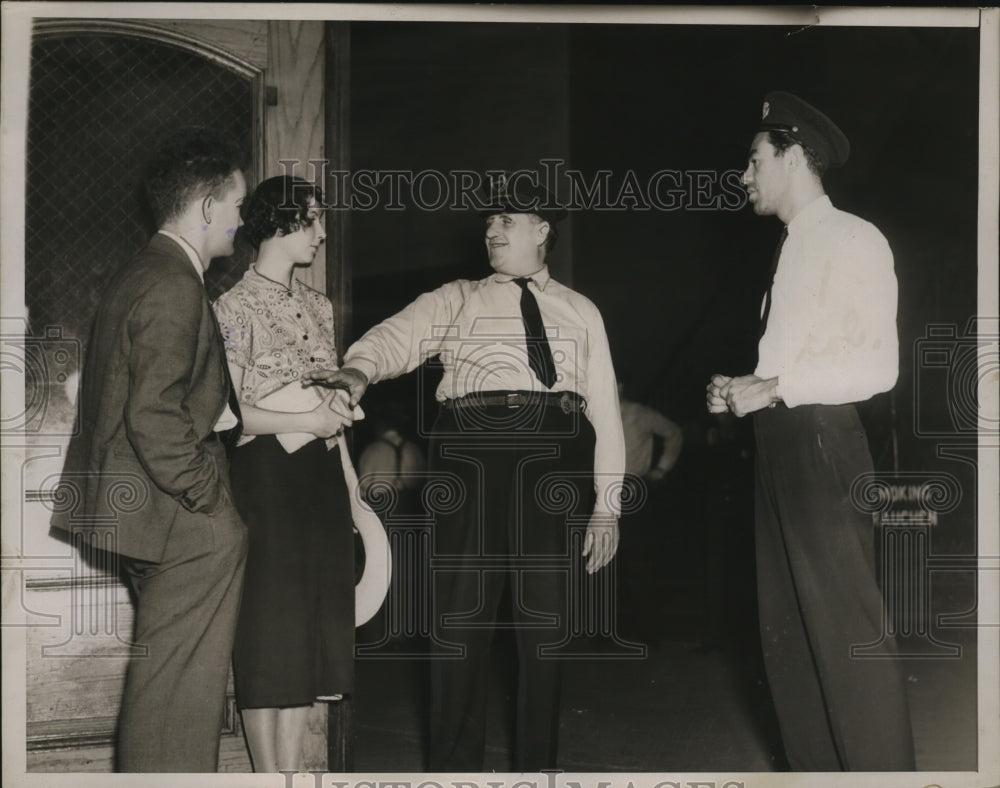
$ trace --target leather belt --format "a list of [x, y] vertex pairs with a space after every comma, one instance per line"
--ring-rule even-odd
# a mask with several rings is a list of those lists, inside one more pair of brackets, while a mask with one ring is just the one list
[[574, 392], [566, 391], [560, 392], [496, 391], [469, 394], [459, 398], [445, 400], [442, 404], [445, 409], [497, 406], [516, 408], [539, 405], [558, 408], [564, 413], [585, 412], [587, 404], [585, 399]]

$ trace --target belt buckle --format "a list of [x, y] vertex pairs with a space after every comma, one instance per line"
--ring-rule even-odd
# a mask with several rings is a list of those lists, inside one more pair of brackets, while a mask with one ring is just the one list
[[562, 412], [567, 415], [573, 412], [572, 402], [568, 393], [564, 392], [559, 400], [559, 405]]
[[517, 392], [509, 392], [505, 395], [506, 401], [506, 407], [512, 409], [521, 407], [521, 403], [519, 402], [520, 394]]

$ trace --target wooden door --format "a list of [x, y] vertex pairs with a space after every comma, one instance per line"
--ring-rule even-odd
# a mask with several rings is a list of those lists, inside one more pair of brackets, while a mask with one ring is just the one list
[[[149, 142], [164, 128], [194, 122], [219, 126], [244, 146], [252, 162], [249, 183], [280, 172], [279, 158], [320, 158], [323, 144], [324, 27], [322, 23], [181, 20], [127, 21], [73, 19], [36, 21], [32, 44], [32, 71], [29, 97], [25, 245], [25, 320], [4, 320], [4, 353], [21, 360], [25, 382], [24, 412], [12, 423], [4, 422], [5, 446], [15, 437], [19, 454], [20, 542], [21, 570], [5, 587], [5, 598], [18, 593], [25, 646], [25, 724], [27, 772], [112, 771], [115, 729], [127, 662], [140, 648], [131, 642], [132, 604], [118, 573], [117, 559], [98, 534], [86, 545], [71, 545], [47, 528], [53, 506], [73, 506], [53, 493], [75, 419], [76, 386], [90, 325], [104, 282], [146, 239], [152, 227], [138, 209], [135, 189]], [[230, 682], [218, 770], [249, 771], [249, 761]], [[205, 278], [212, 298], [240, 278], [253, 251], [240, 245], [232, 258], [215, 262]], [[326, 705], [318, 704], [312, 715], [305, 750], [305, 767], [326, 769]], [[312, 285], [324, 288], [326, 267], [320, 259]], [[126, 509], [131, 503], [125, 490], [116, 505]], [[309, 73], [309, 62], [319, 62], [317, 73]]]

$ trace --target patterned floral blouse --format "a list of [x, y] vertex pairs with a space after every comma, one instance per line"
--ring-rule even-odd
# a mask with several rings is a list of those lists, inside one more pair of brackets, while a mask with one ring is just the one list
[[294, 278], [291, 289], [260, 274], [251, 266], [241, 280], [215, 302], [214, 307], [224, 342], [227, 360], [244, 370], [239, 402], [252, 405], [290, 382], [300, 379], [306, 370], [337, 368], [332, 304], [324, 295]]

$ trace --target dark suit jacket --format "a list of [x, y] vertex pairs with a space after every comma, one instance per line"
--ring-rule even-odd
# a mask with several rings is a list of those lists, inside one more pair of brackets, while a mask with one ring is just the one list
[[224, 449], [212, 430], [227, 403], [228, 389], [223, 346], [202, 281], [181, 246], [159, 233], [113, 278], [99, 306], [82, 374], [78, 430], [69, 447], [63, 473], [61, 496], [52, 523], [57, 528], [108, 526], [114, 531], [113, 551], [142, 560], [160, 561], [179, 506], [197, 512], [213, 512], [219, 502], [220, 484], [228, 484], [228, 468]]

